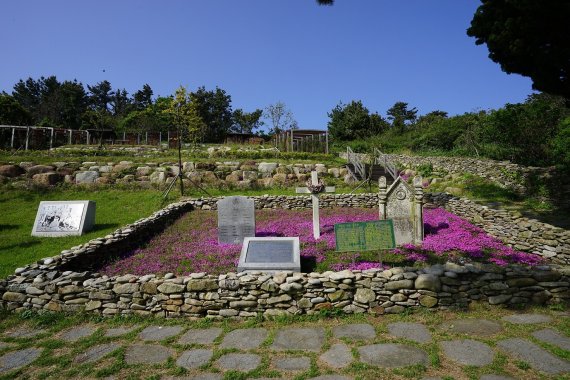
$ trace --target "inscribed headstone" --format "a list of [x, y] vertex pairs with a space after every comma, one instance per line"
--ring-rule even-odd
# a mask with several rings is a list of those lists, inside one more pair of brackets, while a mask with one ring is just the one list
[[392, 220], [377, 220], [379, 221], [356, 222], [334, 224], [335, 232], [336, 250], [340, 252], [355, 251], [363, 251], [378, 250], [393, 249], [396, 245]]
[[415, 177], [413, 181], [414, 185], [413, 188], [400, 177], [398, 177], [388, 190], [385, 177], [380, 177], [379, 182], [379, 211], [381, 219], [393, 219], [394, 231], [397, 245], [408, 244], [420, 244], [423, 240], [423, 190], [421, 177]]
[[239, 272], [249, 270], [265, 271], [272, 272], [290, 270], [296, 272], [300, 272], [300, 245], [298, 237], [246, 237], [244, 240], [237, 270]]
[[217, 202], [218, 216], [218, 243], [241, 244], [245, 237], [251, 237], [255, 236], [255, 216], [254, 201], [243, 196], [229, 196]]
[[96, 205], [94, 201], [42, 201], [39, 206], [31, 236], [43, 236], [52, 237], [76, 235], [81, 235], [85, 232], [89, 231], [95, 225], [95, 209]]

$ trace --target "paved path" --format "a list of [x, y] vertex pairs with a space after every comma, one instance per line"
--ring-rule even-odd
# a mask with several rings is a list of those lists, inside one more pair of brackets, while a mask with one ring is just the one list
[[245, 323], [232, 325], [222, 324], [190, 329], [183, 321], [167, 321], [168, 324], [111, 326], [105, 322], [81, 324], [56, 331], [32, 328], [25, 324], [5, 328], [0, 335], [0, 376], [7, 378], [92, 378], [215, 379], [275, 378], [288, 379], [348, 379], [369, 378], [464, 379], [471, 378], [488, 379], [553, 378], [570, 373], [570, 339], [567, 335], [568, 318], [566, 314], [535, 314], [512, 313], [490, 319], [464, 318], [440, 320], [436, 322], [372, 319], [363, 323], [346, 319], [288, 324], [264, 323], [260, 327]]

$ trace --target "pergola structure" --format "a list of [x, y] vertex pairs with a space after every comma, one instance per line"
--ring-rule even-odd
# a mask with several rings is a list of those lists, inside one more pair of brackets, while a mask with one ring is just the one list
[[329, 150], [328, 145], [328, 131], [304, 129], [305, 130], [297, 129], [290, 129], [274, 135], [273, 138], [273, 145], [281, 151], [288, 152], [300, 152], [323, 153], [328, 154]]

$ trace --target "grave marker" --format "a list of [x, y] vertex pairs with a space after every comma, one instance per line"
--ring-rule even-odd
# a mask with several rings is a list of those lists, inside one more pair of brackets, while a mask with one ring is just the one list
[[249, 270], [253, 270], [271, 272], [283, 271], [288, 270], [296, 272], [300, 272], [300, 243], [298, 237], [246, 237], [244, 240], [237, 269], [238, 272]]
[[335, 232], [336, 250], [340, 252], [382, 250], [393, 249], [396, 245], [392, 220], [379, 220], [377, 221], [355, 222], [335, 224], [334, 228]]
[[331, 193], [335, 191], [335, 186], [325, 187], [322, 183], [319, 183], [318, 176], [316, 171], [311, 171], [311, 180], [310, 184], [313, 189], [318, 189], [319, 186], [323, 189], [319, 191], [315, 190], [316, 192], [312, 191], [310, 187], [302, 187], [296, 188], [296, 193], [310, 193], [311, 195], [313, 214], [313, 235], [316, 240], [320, 238], [320, 231], [319, 208], [319, 201], [318, 194], [323, 191]]
[[379, 177], [379, 213], [380, 219], [393, 219], [394, 231], [397, 245], [410, 244], [421, 244], [424, 236], [423, 223], [423, 189], [421, 177], [414, 177], [413, 182], [413, 188], [400, 177], [398, 177], [388, 190], [385, 177]]
[[39, 205], [34, 225], [32, 232], [32, 236], [56, 237], [63, 236], [81, 235], [85, 232], [91, 230], [95, 223], [95, 211], [96, 203], [93, 201], [42, 201]]
[[255, 212], [254, 201], [243, 196], [228, 196], [217, 202], [218, 216], [218, 243], [241, 244], [245, 237], [251, 237], [255, 236]]

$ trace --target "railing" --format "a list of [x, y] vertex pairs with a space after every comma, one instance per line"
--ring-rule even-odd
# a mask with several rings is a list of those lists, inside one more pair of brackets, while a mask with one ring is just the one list
[[388, 158], [386, 154], [382, 153], [378, 148], [374, 148], [375, 164], [380, 165], [381, 165], [385, 168], [386, 172], [390, 174], [394, 180], [398, 177], [398, 173], [396, 168]]
[[[351, 173], [356, 180], [358, 180], [366, 178], [365, 167], [360, 158], [360, 155], [355, 154], [350, 147], [347, 147], [347, 159], [348, 163], [353, 165], [354, 167], [355, 173]], [[356, 177], [356, 174], [360, 175], [360, 179]]]

